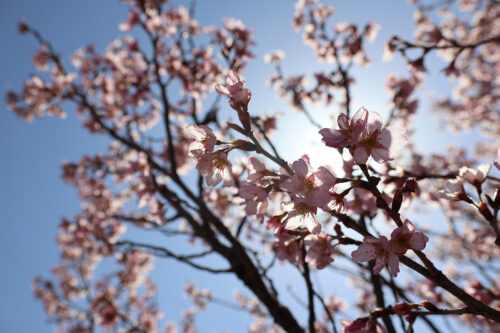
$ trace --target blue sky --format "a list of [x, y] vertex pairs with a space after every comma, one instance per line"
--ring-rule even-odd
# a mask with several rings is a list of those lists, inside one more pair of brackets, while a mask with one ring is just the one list
[[[41, 304], [35, 302], [30, 289], [30, 282], [36, 274], [48, 275], [50, 267], [58, 263], [58, 252], [55, 241], [58, 224], [62, 216], [70, 216], [78, 212], [79, 204], [75, 191], [60, 180], [62, 161], [77, 161], [82, 154], [104, 150], [107, 141], [102, 138], [88, 135], [80, 126], [78, 118], [71, 114], [66, 120], [47, 118], [28, 123], [23, 122], [5, 108], [4, 97], [0, 104], [0, 221], [2, 228], [0, 235], [0, 256], [3, 267], [0, 277], [0, 332], [50, 332], [52, 327], [45, 323], [45, 316]], [[126, 16], [126, 7], [115, 1], [89, 0], [16, 0], [2, 0], [0, 4], [0, 73], [0, 96], [4, 96], [9, 86], [19, 90], [24, 79], [35, 70], [31, 63], [31, 54], [36, 51], [36, 43], [31, 37], [18, 35], [16, 26], [19, 19], [24, 18], [47, 37], [67, 62], [73, 50], [92, 42], [101, 50], [121, 33], [116, 27]], [[325, 65], [316, 65], [311, 50], [302, 45], [300, 34], [294, 33], [291, 24], [294, 9], [292, 0], [256, 0], [252, 1], [198, 0], [197, 17], [202, 24], [221, 24], [222, 18], [232, 16], [241, 19], [254, 30], [257, 45], [255, 49], [256, 59], [252, 60], [245, 73], [246, 84], [252, 91], [252, 107], [256, 112], [273, 111], [285, 111], [290, 109], [263, 83], [274, 70], [263, 62], [264, 53], [280, 48], [286, 52], [283, 68], [287, 74], [308, 73]], [[404, 71], [404, 64], [397, 59], [390, 63], [381, 63], [383, 43], [396, 33], [407, 38], [411, 37], [411, 9], [404, 1], [396, 0], [385, 1], [355, 0], [349, 1], [329, 1], [337, 10], [337, 19], [362, 23], [372, 20], [381, 24], [382, 28], [375, 44], [368, 48], [368, 54], [377, 63], [372, 67], [356, 71], [358, 83], [354, 89], [354, 109], [362, 105], [385, 114], [388, 100], [383, 89], [386, 75], [392, 71]], [[231, 278], [196, 273], [174, 262], [159, 259], [153, 276], [160, 286], [159, 301], [166, 309], [166, 317], [178, 318], [181, 311], [190, 304], [182, 298], [183, 283], [192, 279], [201, 287], [210, 287], [222, 298], [231, 299], [232, 289], [241, 286]], [[322, 150], [316, 128], [306, 125], [302, 115], [289, 111], [283, 120], [283, 131], [274, 138], [290, 162], [306, 152], [323, 151], [317, 156], [328, 157], [328, 151]], [[248, 318], [235, 312], [232, 320], [227, 321], [227, 310], [221, 311], [213, 304], [213, 311], [200, 317], [200, 331], [231, 329], [237, 332], [241, 320], [248, 322]], [[426, 134], [436, 129], [435, 122], [425, 112], [418, 120], [420, 149], [440, 150], [457, 138], [444, 135], [438, 147]], [[450, 84], [444, 79], [436, 79], [426, 86], [425, 91], [446, 89]], [[431, 72], [436, 72], [445, 64], [437, 61], [429, 63]], [[327, 122], [327, 116], [316, 115], [318, 121]], [[295, 135], [299, 123], [301, 135]], [[293, 285], [295, 279], [282, 283]], [[335, 281], [342, 284], [346, 281]]]

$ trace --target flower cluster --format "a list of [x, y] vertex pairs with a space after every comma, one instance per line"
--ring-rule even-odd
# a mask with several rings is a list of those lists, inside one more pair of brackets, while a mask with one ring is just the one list
[[348, 147], [352, 153], [355, 161], [359, 164], [366, 164], [370, 155], [379, 163], [394, 160], [393, 152], [407, 141], [405, 129], [395, 126], [387, 126], [383, 128], [382, 119], [378, 113], [362, 108], [357, 111], [355, 115], [350, 119], [344, 114], [339, 115], [337, 121], [339, 129], [332, 129], [324, 128], [319, 133], [323, 136], [322, 140], [327, 146], [335, 148], [343, 148]]
[[189, 152], [198, 159], [197, 169], [201, 175], [205, 178], [207, 185], [214, 186], [223, 181], [225, 186], [230, 186], [233, 184], [232, 165], [228, 159], [227, 154], [222, 151], [212, 151], [217, 140], [212, 130], [207, 125], [189, 125], [186, 129], [190, 137], [194, 140], [189, 147]]
[[292, 164], [293, 175], [289, 177], [281, 184], [281, 188], [289, 193], [292, 197], [292, 201], [282, 204], [282, 207], [288, 214], [285, 220], [285, 228], [289, 230], [294, 230], [303, 225], [312, 233], [320, 233], [321, 227], [316, 218], [317, 208], [324, 208], [324, 210], [329, 211], [328, 205], [333, 198], [330, 192], [335, 184], [337, 178], [332, 169], [325, 166], [319, 167], [316, 172], [310, 164], [309, 157], [305, 155]]
[[397, 228], [392, 232], [390, 241], [384, 235], [377, 238], [370, 236], [366, 236], [358, 249], [352, 252], [352, 259], [356, 262], [363, 262], [376, 260], [373, 270], [373, 274], [379, 274], [382, 269], [388, 264], [392, 274], [395, 278], [399, 271], [399, 260], [398, 256], [404, 255], [407, 250], [411, 249], [415, 251], [420, 251], [424, 249], [428, 240], [427, 236], [420, 232], [415, 231], [415, 227], [409, 220], [405, 220], [402, 226]]

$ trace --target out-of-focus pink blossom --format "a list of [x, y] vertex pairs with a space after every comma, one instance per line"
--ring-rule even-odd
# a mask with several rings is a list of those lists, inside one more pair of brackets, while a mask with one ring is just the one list
[[329, 265], [334, 260], [332, 256], [334, 252], [334, 248], [332, 244], [332, 238], [325, 233], [322, 232], [316, 235], [312, 234], [305, 236], [305, 243], [309, 248], [306, 255], [305, 260], [308, 264], [315, 266], [317, 269], [321, 269]]
[[464, 185], [464, 181], [462, 178], [458, 178], [448, 181], [445, 186], [445, 189], [438, 192], [438, 195], [442, 198], [453, 201], [462, 201], [470, 202], [470, 198], [468, 196], [465, 192]]
[[290, 230], [294, 230], [300, 228], [303, 224], [311, 233], [316, 234], [321, 231], [321, 226], [319, 222], [316, 217], [317, 207], [312, 206], [303, 200], [297, 199], [295, 201], [284, 204], [281, 205], [283, 209], [288, 212], [287, 216], [285, 220], [285, 229]]
[[386, 331], [376, 320], [369, 317], [363, 317], [355, 319], [354, 321], [340, 320], [341, 325], [344, 326], [343, 331], [345, 333], [386, 333]]
[[197, 157], [212, 152], [216, 143], [217, 139], [212, 130], [208, 126], [204, 125], [188, 125], [186, 128], [187, 135], [196, 141], [194, 141], [190, 144], [188, 150], [190, 154]]
[[415, 227], [408, 219], [404, 221], [403, 226], [396, 228], [391, 234], [390, 245], [391, 251], [397, 255], [401, 255], [405, 254], [408, 249], [419, 251], [424, 249], [429, 238], [421, 232], [415, 232]]
[[285, 55], [285, 53], [281, 50], [276, 50], [272, 52], [264, 55], [264, 62], [269, 64], [274, 63], [278, 64], [279, 63], [284, 59]]
[[28, 32], [29, 28], [25, 20], [23, 19], [21, 19], [18, 23], [17, 27], [20, 34], [26, 34], [24, 33]]
[[266, 228], [269, 230], [274, 230], [274, 233], [277, 234], [284, 230], [284, 225], [282, 222], [283, 218], [287, 215], [286, 214], [285, 212], [284, 214], [278, 215], [272, 217], [268, 220]]
[[365, 262], [373, 260], [376, 260], [375, 265], [373, 269], [373, 273], [378, 274], [388, 264], [391, 272], [394, 277], [396, 277], [399, 271], [399, 259], [397, 255], [392, 252], [388, 239], [384, 236], [380, 236], [380, 238], [376, 238], [371, 236], [366, 236], [364, 239], [362, 244], [351, 254], [353, 261], [358, 262]]
[[370, 22], [366, 24], [364, 30], [364, 34], [369, 41], [372, 42], [374, 41], [380, 29], [380, 25], [372, 21], [370, 21]]
[[408, 315], [411, 311], [412, 310], [419, 307], [419, 305], [417, 304], [413, 304], [402, 302], [404, 303], [398, 303], [393, 306], [393, 309], [395, 313], [401, 316], [404, 316]]
[[274, 241], [274, 245], [273, 247], [276, 253], [276, 256], [281, 260], [286, 260], [296, 264], [300, 263], [301, 257], [301, 251], [300, 240], [298, 236], [288, 232], [283, 232], [278, 234]]
[[248, 108], [248, 104], [251, 98], [251, 93], [249, 89], [243, 88], [246, 81], [242, 80], [238, 74], [234, 71], [230, 70], [226, 77], [226, 85], [217, 84], [215, 88], [218, 93], [225, 95], [230, 97], [230, 104], [232, 108], [238, 111], [246, 111]]
[[385, 62], [391, 61], [394, 57], [395, 50], [396, 50], [399, 39], [395, 36], [394, 36], [385, 44], [384, 49], [384, 51], [382, 60]]
[[228, 159], [226, 154], [222, 152], [218, 151], [217, 152], [206, 154], [199, 157], [198, 161], [197, 168], [200, 174], [205, 178], [207, 185], [214, 186], [223, 181], [225, 186], [230, 186], [234, 184], [232, 173], [232, 164]]
[[465, 167], [460, 168], [459, 172], [459, 176], [466, 182], [479, 188], [485, 180], [490, 170], [492, 165], [489, 163], [481, 165], [476, 169]]

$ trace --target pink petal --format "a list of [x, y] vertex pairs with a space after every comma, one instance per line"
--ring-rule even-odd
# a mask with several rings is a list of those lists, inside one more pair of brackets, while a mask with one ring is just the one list
[[285, 229], [290, 230], [294, 230], [298, 228], [302, 225], [303, 221], [303, 215], [302, 215], [296, 211], [291, 211], [288, 215], [285, 226]]
[[376, 131], [381, 129], [383, 124], [383, 120], [381, 116], [376, 112], [372, 111], [368, 111], [369, 113], [368, 119], [366, 125], [369, 133], [372, 133]]
[[403, 224], [403, 227], [407, 229], [410, 232], [414, 232], [416, 229], [414, 225], [410, 220], [406, 219]]
[[398, 274], [400, 270], [399, 269], [399, 257], [391, 253], [389, 253], [388, 256], [388, 262], [390, 270], [393, 276], [396, 277]]
[[228, 96], [230, 96], [231, 95], [227, 87], [224, 86], [220, 84], [216, 84], [215, 89], [218, 93]]
[[390, 133], [391, 141], [389, 146], [386, 146], [391, 150], [396, 151], [404, 145], [408, 140], [406, 136], [408, 132], [405, 128], [397, 126], [388, 126], [383, 130]]
[[222, 180], [223, 179], [221, 174], [218, 170], [214, 170], [214, 171], [206, 175], [206, 182], [208, 186], [214, 186], [220, 183]]
[[222, 173], [222, 177], [224, 181], [224, 185], [227, 186], [231, 186], [234, 184], [234, 180], [232, 174], [232, 170], [230, 165], [227, 165], [223, 168]]
[[337, 121], [338, 125], [340, 129], [348, 129], [349, 125], [349, 120], [345, 114], [343, 113], [342, 113], [338, 116]]
[[325, 128], [319, 131], [320, 135], [322, 135], [322, 142], [326, 145], [330, 147], [337, 148], [342, 148], [345, 146], [346, 138], [342, 133], [341, 131], [333, 129]]
[[414, 232], [409, 241], [409, 243], [410, 247], [414, 250], [420, 251], [424, 249], [429, 238], [427, 236], [420, 232]]
[[309, 160], [306, 154], [302, 158], [292, 163], [292, 169], [296, 172], [297, 176], [305, 178], [307, 176], [309, 169], [308, 164]]
[[368, 159], [369, 155], [367, 151], [364, 147], [360, 146], [359, 146], [355, 148], [354, 153], [354, 160], [359, 164], [366, 164], [366, 163]]
[[359, 245], [358, 249], [352, 252], [351, 255], [354, 262], [359, 262], [357, 263], [363, 262], [370, 261], [376, 258], [376, 249], [374, 245], [366, 243], [363, 243]]
[[327, 189], [331, 188], [335, 183], [337, 178], [334, 171], [333, 170], [330, 166], [320, 166], [315, 174], [317, 179], [319, 182], [318, 186], [321, 186]]
[[373, 268], [373, 273], [375, 274], [379, 274], [383, 268], [384, 268], [387, 263], [387, 261], [386, 257], [377, 257], [375, 264], [375, 265]]
[[375, 161], [376, 161], [379, 163], [383, 163], [394, 159], [390, 152], [387, 148], [378, 148], [371, 151], [371, 155]]
[[320, 233], [321, 229], [321, 226], [315, 217], [314, 214], [307, 214], [304, 218], [305, 225], [306, 227], [311, 233], [316, 234]]
[[316, 189], [309, 193], [307, 197], [306, 202], [312, 205], [317, 207], [321, 207], [329, 202], [331, 199], [330, 193], [326, 190], [320, 189]]
[[352, 118], [352, 123], [356, 123], [359, 121], [360, 121], [364, 124], [362, 125], [365, 126], [368, 120], [368, 111], [366, 108], [362, 107], [354, 114], [354, 115]]

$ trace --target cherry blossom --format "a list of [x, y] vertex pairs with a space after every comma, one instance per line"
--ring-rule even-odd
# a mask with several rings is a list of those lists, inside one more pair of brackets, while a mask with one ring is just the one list
[[376, 238], [371, 236], [367, 236], [363, 239], [363, 243], [351, 254], [353, 261], [358, 262], [363, 262], [376, 260], [373, 270], [373, 274], [379, 274], [384, 267], [388, 264], [391, 272], [394, 277], [396, 277], [399, 271], [399, 257], [393, 252], [388, 240], [385, 236], [380, 236], [380, 238]]
[[229, 186], [233, 185], [232, 164], [228, 159], [226, 154], [220, 151], [218, 151], [213, 153], [205, 154], [199, 157], [197, 167], [197, 169], [201, 175], [206, 179], [207, 185], [214, 186], [218, 184], [223, 181], [225, 186]]
[[204, 125], [198, 126], [194, 125], [190, 125], [186, 127], [188, 133], [195, 141], [192, 142], [189, 147], [189, 153], [194, 156], [200, 156], [204, 154], [213, 152], [214, 147], [217, 139], [212, 130], [208, 126]]
[[[454, 326], [473, 331], [500, 331], [499, 290], [494, 262], [500, 255], [498, 171], [500, 159], [499, 139], [500, 7], [496, 2], [463, 0], [452, 6], [447, 0], [430, 5], [424, 0], [413, 0], [415, 32], [411, 41], [397, 35], [387, 40], [384, 58], [400, 58], [409, 66], [401, 72], [387, 74], [385, 81], [386, 100], [386, 118], [367, 108], [353, 109], [357, 103], [374, 104], [356, 88], [365, 66], [371, 63], [365, 43], [374, 41], [380, 26], [374, 22], [343, 22], [342, 11], [316, 0], [297, 0], [293, 24], [317, 61], [329, 63], [312, 73], [301, 72], [299, 66], [288, 75], [283, 51], [274, 51], [263, 57], [275, 70], [267, 82], [291, 107], [277, 110], [270, 99], [265, 108], [249, 103], [252, 97], [266, 98], [260, 90], [248, 90], [242, 74], [254, 56], [253, 32], [240, 19], [224, 18], [221, 25], [206, 26], [195, 19], [195, 3], [188, 8], [168, 0], [123, 1], [129, 8], [118, 27], [127, 33], [102, 49], [89, 45], [76, 50], [69, 63], [38, 30], [21, 20], [18, 32], [35, 38], [39, 45], [32, 58], [36, 73], [30, 74], [19, 89], [6, 92], [7, 108], [26, 121], [49, 116], [61, 118], [77, 116], [85, 130], [109, 142], [100, 151], [63, 164], [62, 179], [75, 190], [81, 203], [79, 212], [61, 220], [56, 239], [62, 262], [51, 270], [52, 278], [36, 277], [31, 287], [58, 331], [85, 332], [106, 330], [124, 332], [195, 332], [200, 311], [213, 311], [211, 303], [239, 310], [253, 319], [245, 329], [251, 332], [337, 332], [340, 316], [354, 319], [340, 321], [345, 332], [393, 332], [398, 316], [406, 316], [405, 330], [418, 330], [426, 324], [433, 330], [435, 318], [445, 316], [461, 322]], [[147, 275], [153, 270], [153, 257], [162, 257], [161, 266], [172, 260], [193, 270], [237, 280], [250, 294], [234, 291], [234, 302], [225, 299], [214, 290], [188, 283], [184, 293], [192, 302], [177, 321], [163, 320], [154, 298], [161, 293]], [[415, 116], [426, 117], [429, 104], [444, 130], [472, 130], [473, 143], [454, 142], [454, 146], [428, 151], [419, 144], [422, 129]], [[316, 168], [305, 151], [281, 151], [292, 137], [310, 125], [319, 128], [325, 156], [337, 156]], [[321, 289], [317, 281], [329, 274], [333, 281], [346, 272], [358, 318], [333, 290]], [[424, 104], [419, 91], [431, 74], [448, 78], [453, 90], [449, 95], [440, 90]], [[308, 121], [297, 129], [281, 128], [277, 120], [293, 111]], [[425, 215], [429, 231], [419, 231], [406, 216], [415, 211]], [[306, 315], [300, 315], [288, 301], [284, 288], [306, 307]], [[388, 279], [381, 273], [386, 265], [395, 278], [400, 271], [399, 260], [406, 279]], [[227, 96], [239, 119], [223, 108], [221, 95]], [[427, 65], [435, 64], [436, 54], [445, 64], [423, 75]], [[292, 64], [296, 52], [286, 53]], [[319, 112], [335, 112], [320, 118]]]
[[313, 206], [309, 204], [303, 199], [297, 199], [292, 202], [284, 203], [282, 205], [282, 209], [288, 213], [284, 221], [285, 225], [285, 229], [290, 230], [294, 230], [299, 228], [304, 225], [311, 233], [316, 234], [321, 231], [321, 226], [316, 216], [317, 211], [317, 207]]
[[368, 116], [368, 110], [362, 108], [357, 111], [355, 115], [350, 119], [344, 114], [340, 114], [337, 119], [337, 123], [339, 127], [339, 130], [323, 128], [319, 133], [323, 136], [322, 140], [328, 147], [339, 148], [343, 148], [348, 146], [357, 144], [360, 139], [367, 122]]
[[307, 235], [304, 239], [306, 244], [309, 248], [306, 255], [305, 260], [307, 263], [314, 266], [318, 269], [322, 269], [330, 264], [334, 260], [332, 256], [334, 252], [334, 248], [332, 244], [332, 238], [323, 232], [317, 234], [313, 234]]
[[480, 165], [477, 169], [474, 169], [466, 167], [462, 167], [459, 171], [459, 176], [466, 182], [477, 187], [480, 187], [481, 185], [485, 180], [490, 170], [492, 165], [488, 163], [489, 164], [484, 164]]
[[217, 92], [230, 97], [230, 101], [231, 107], [238, 111], [242, 110], [246, 111], [251, 97], [251, 93], [249, 89], [243, 88], [246, 81], [242, 80], [238, 74], [234, 71], [230, 70], [226, 77], [226, 85], [217, 84], [216, 87]]
[[458, 179], [451, 180], [446, 183], [445, 188], [445, 189], [440, 191], [439, 194], [441, 197], [446, 199], [455, 201], [459, 201], [464, 200], [462, 201], [470, 202], [470, 200], [464, 189], [464, 180], [461, 178], [456, 178]]
[[424, 249], [429, 238], [420, 232], [415, 232], [415, 227], [409, 220], [405, 220], [402, 226], [395, 229], [391, 234], [391, 238], [389, 242], [392, 252], [397, 255], [401, 255], [405, 254], [408, 249], [412, 249], [416, 251], [420, 251]]
[[356, 142], [353, 154], [354, 160], [359, 164], [365, 164], [367, 161], [370, 154], [379, 164], [394, 159], [393, 152], [407, 141], [406, 134], [407, 130], [394, 126], [388, 126], [382, 129], [382, 118], [378, 113], [371, 111], [366, 111], [366, 120], [365, 127], [358, 142]]

